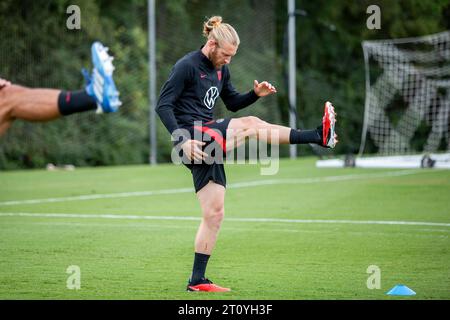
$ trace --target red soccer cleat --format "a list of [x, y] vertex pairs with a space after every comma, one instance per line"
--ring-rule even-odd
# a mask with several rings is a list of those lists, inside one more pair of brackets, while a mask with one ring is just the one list
[[328, 101], [325, 103], [324, 114], [322, 121], [322, 131], [323, 129], [322, 136], [323, 137], [322, 146], [330, 148], [334, 148], [338, 141], [337, 136], [335, 132], [336, 114], [333, 106], [331, 102]]
[[187, 289], [187, 291], [193, 291], [212, 292], [228, 292], [232, 290], [229, 288], [224, 288], [217, 285], [208, 279], [204, 279], [203, 283], [198, 284], [196, 285], [192, 285], [188, 284]]

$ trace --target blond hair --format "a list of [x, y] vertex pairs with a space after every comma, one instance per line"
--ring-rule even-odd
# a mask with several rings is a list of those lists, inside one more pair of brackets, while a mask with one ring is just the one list
[[235, 46], [239, 46], [240, 42], [239, 36], [234, 28], [230, 25], [222, 22], [222, 16], [213, 16], [206, 21], [203, 25], [203, 35], [209, 40], [214, 40], [218, 42], [219, 46], [225, 42], [231, 44]]

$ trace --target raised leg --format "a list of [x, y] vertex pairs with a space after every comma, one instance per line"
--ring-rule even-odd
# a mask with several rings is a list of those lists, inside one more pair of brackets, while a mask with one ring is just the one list
[[40, 122], [53, 120], [61, 116], [58, 107], [58, 97], [61, 91], [54, 89], [32, 89], [16, 85], [9, 85], [0, 89], [0, 136], [4, 133], [15, 119], [20, 119], [30, 121], [38, 121]]

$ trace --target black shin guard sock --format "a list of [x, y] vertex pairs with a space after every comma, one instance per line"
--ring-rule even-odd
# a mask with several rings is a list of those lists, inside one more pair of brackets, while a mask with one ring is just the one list
[[58, 106], [59, 110], [62, 115], [69, 115], [75, 113], [82, 112], [95, 109], [97, 108], [96, 100], [92, 97], [87, 94], [83, 89], [79, 91], [61, 91], [58, 97]]
[[318, 129], [310, 130], [300, 130], [292, 129], [290, 133], [290, 139], [289, 137], [290, 144], [309, 144], [307, 143], [321, 144], [322, 142], [322, 138], [320, 133]]
[[195, 285], [199, 283], [205, 276], [205, 272], [206, 268], [210, 255], [199, 253], [196, 252], [194, 262], [192, 275], [190, 281], [190, 285]]

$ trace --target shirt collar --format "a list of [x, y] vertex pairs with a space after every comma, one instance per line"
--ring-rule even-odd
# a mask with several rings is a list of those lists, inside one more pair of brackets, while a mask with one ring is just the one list
[[202, 51], [203, 46], [203, 44], [197, 52], [200, 58], [201, 62], [202, 62], [208, 67], [212, 69], [216, 69], [215, 68], [213, 64], [209, 58], [204, 55]]

